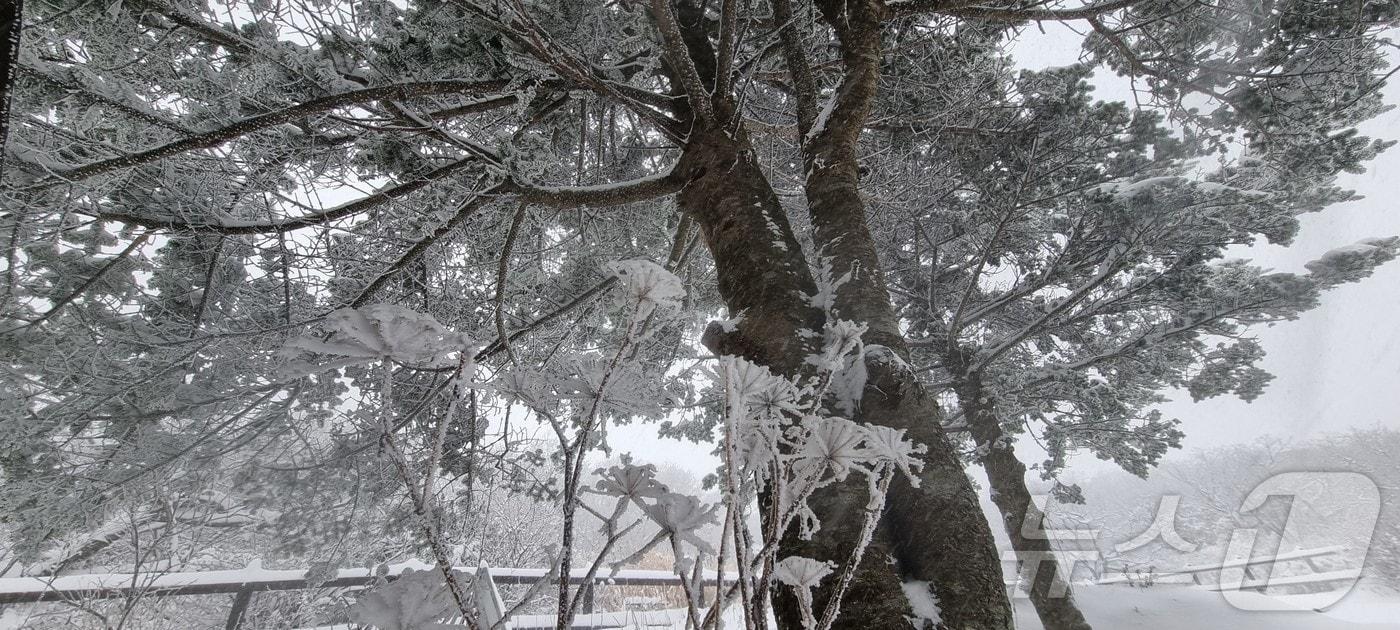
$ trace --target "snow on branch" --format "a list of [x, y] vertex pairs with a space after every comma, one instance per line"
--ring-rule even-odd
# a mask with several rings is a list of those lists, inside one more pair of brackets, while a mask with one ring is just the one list
[[542, 186], [524, 182], [516, 182], [511, 185], [527, 203], [560, 208], [585, 207], [605, 207], [623, 205], [662, 197], [679, 191], [685, 182], [668, 171], [656, 175], [629, 181], [597, 185], [569, 187]]
[[1395, 258], [1400, 251], [1400, 236], [1386, 238], [1368, 238], [1351, 245], [1334, 249], [1326, 253], [1320, 258], [1305, 265], [1314, 279], [1327, 286], [1356, 281], [1369, 276], [1377, 266]]
[[279, 110], [245, 119], [214, 130], [185, 138], [136, 153], [91, 163], [62, 172], [31, 185], [30, 189], [39, 190], [75, 183], [120, 169], [142, 165], [190, 151], [216, 147], [236, 138], [333, 109], [366, 102], [388, 99], [400, 99], [439, 94], [477, 93], [503, 88], [507, 83], [499, 80], [477, 81], [453, 79], [447, 80], [408, 82], [348, 91], [315, 99]]
[[231, 235], [282, 233], [327, 223], [352, 216], [406, 196], [478, 163], [475, 157], [467, 157], [440, 167], [415, 179], [386, 187], [359, 199], [314, 213], [285, 219], [266, 221], [244, 221], [232, 219], [202, 222], [188, 221], [171, 217], [149, 217], [126, 213], [104, 212], [96, 213], [98, 218], [156, 229], [178, 231], [208, 232]]
[[1070, 21], [1087, 19], [1131, 7], [1143, 0], [1113, 0], [1088, 4], [1074, 8], [1049, 9], [1041, 8], [1009, 8], [986, 6], [974, 1], [949, 3], [924, 0], [889, 0], [886, 4], [896, 16], [900, 16], [924, 13], [936, 13], [951, 16], [986, 20], [1019, 22], [1026, 21]]

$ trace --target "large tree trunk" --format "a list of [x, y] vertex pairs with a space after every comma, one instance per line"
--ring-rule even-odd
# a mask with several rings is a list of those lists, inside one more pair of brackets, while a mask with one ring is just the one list
[[[903, 359], [908, 353], [897, 327], [859, 199], [849, 187], [821, 188], [812, 193], [814, 219], [821, 216], [818, 240], [837, 244], [828, 253], [845, 252], [837, 260], [860, 260], [861, 274], [837, 296], [840, 316], [869, 323], [868, 342], [887, 349], [872, 346], [867, 358], [868, 378], [856, 420], [904, 429], [911, 440], [929, 447], [918, 489], [902, 478], [892, 485], [884, 519], [842, 606], [837, 628], [904, 628], [910, 611], [901, 582], [925, 582], [941, 608], [941, 628], [961, 630], [1005, 630], [1013, 626], [992, 536], [953, 447], [939, 429], [939, 410]], [[691, 135], [676, 173], [688, 182], [678, 197], [681, 208], [696, 220], [716, 262], [719, 290], [731, 312], [743, 316], [733, 333], [709, 336], [714, 351], [743, 356], [789, 375], [799, 373], [807, 356], [814, 353], [813, 338], [802, 331], [820, 331], [825, 316], [807, 300], [816, 290], [806, 260], [777, 199], [742, 136], [736, 139], [720, 131], [695, 131]], [[785, 540], [782, 552], [844, 563], [858, 539], [867, 491], [864, 481], [853, 480], [818, 493], [810, 502], [823, 527], [813, 541]], [[795, 602], [779, 592], [774, 610], [785, 627], [798, 627]], [[827, 591], [817, 592], [817, 612], [825, 605]], [[845, 181], [855, 183], [853, 161], [842, 167], [850, 171]]]
[[[865, 342], [890, 349], [873, 348], [867, 363], [869, 376], [855, 420], [904, 429], [908, 438], [928, 447], [918, 489], [901, 477], [891, 486], [883, 519], [844, 598], [835, 628], [906, 628], [912, 612], [904, 589], [925, 588], [939, 604], [942, 630], [1009, 630], [1013, 622], [991, 533], [957, 455], [941, 429], [939, 409], [905, 362], [908, 352], [891, 305], [859, 195], [855, 145], [879, 74], [879, 4], [863, 1], [841, 22], [847, 69], [840, 91], [845, 96], [804, 149], [804, 159], [823, 168], [808, 171], [807, 193], [818, 246], [842, 268], [858, 271], [836, 296], [836, 315], [869, 325]], [[732, 332], [707, 331], [706, 342], [715, 352], [743, 356], [788, 376], [799, 375], [815, 347], [827, 315], [809, 301], [816, 289], [809, 264], [741, 126], [732, 126], [733, 99], [719, 93], [711, 104], [716, 115], [708, 124], [695, 120], [674, 173], [687, 182], [678, 197], [679, 207], [697, 222], [716, 265], [719, 292], [732, 314], [743, 317]], [[865, 481], [853, 478], [818, 491], [808, 502], [821, 522], [821, 531], [809, 542], [785, 536], [780, 552], [845, 564], [859, 541], [869, 491]], [[677, 3], [687, 47], [703, 83], [714, 86], [714, 55], [695, 4]], [[784, 588], [774, 598], [775, 613], [783, 628], [800, 628], [797, 602]], [[823, 614], [834, 578], [814, 594], [816, 614]], [[827, 2], [822, 11], [835, 17], [843, 8]]]
[[1035, 506], [1025, 482], [1026, 468], [1016, 455], [1008, 436], [1004, 433], [995, 410], [996, 399], [984, 389], [980, 374], [959, 369], [965, 364], [967, 357], [958, 356], [948, 360], [955, 373], [955, 388], [963, 412], [981, 456], [981, 463], [989, 479], [992, 500], [1002, 514], [1004, 527], [1020, 564], [1030, 572], [1033, 578], [1028, 586], [1029, 596], [1045, 630], [1090, 630], [1090, 626], [1075, 603], [1067, 580], [1062, 576], [1049, 536], [1045, 534], [1043, 513]]
[[19, 63], [19, 55], [22, 24], [22, 0], [7, 0], [0, 3], [0, 37], [4, 37], [0, 44], [0, 176], [4, 173], [5, 150], [9, 132], [9, 112], [12, 99], [12, 93]]
[[[678, 196], [680, 208], [697, 221], [716, 264], [719, 291], [731, 312], [743, 317], [732, 332], [720, 333], [716, 327], [707, 332], [706, 341], [715, 352], [743, 356], [788, 376], [800, 375], [806, 358], [817, 351], [814, 337], [802, 331], [821, 331], [824, 315], [808, 301], [816, 288], [799, 245], [778, 199], [758, 166], [750, 161], [752, 154], [744, 137], [734, 138], [721, 131], [693, 132], [676, 172], [688, 182]], [[908, 608], [900, 592], [900, 578], [886, 561], [890, 554], [886, 534], [879, 532], [847, 594], [844, 613], [836, 622], [838, 628], [895, 628], [907, 625]], [[844, 563], [859, 538], [867, 490], [864, 482], [852, 479], [850, 483], [834, 485], [811, 502], [821, 522], [821, 532], [811, 541], [800, 541], [794, 536], [785, 537], [780, 550], [783, 556], [796, 554]], [[793, 596], [781, 590], [774, 593], [775, 612], [782, 628], [800, 628], [800, 616]], [[825, 603], [824, 598], [816, 602], [819, 616]]]
[[851, 280], [837, 289], [833, 316], [867, 325], [866, 383], [854, 420], [905, 430], [907, 438], [928, 448], [917, 488], [901, 477], [892, 485], [884, 521], [906, 589], [929, 589], [940, 605], [940, 628], [988, 630], [1012, 628], [1013, 621], [993, 537], [954, 448], [941, 429], [941, 411], [908, 364], [909, 351], [891, 302], [861, 196], [858, 142], [878, 86], [882, 39], [882, 4], [871, 0], [849, 1], [826, 0], [820, 4], [823, 15], [841, 39], [844, 73], [828, 115], [805, 134], [806, 200], [820, 254], [831, 257], [835, 275], [851, 274]]
[[940, 428], [941, 413], [933, 400], [900, 354], [868, 350], [866, 364], [868, 371], [867, 383], [856, 420], [905, 430], [907, 438], [928, 448], [917, 488], [901, 477], [891, 486], [885, 519], [903, 580], [913, 583], [906, 588], [929, 588], [939, 605], [942, 630], [1006, 630], [1013, 627], [1013, 619], [993, 538], [974, 491], [952, 445]]
[[[941, 413], [936, 403], [916, 377], [907, 361], [909, 354], [884, 284], [884, 278], [857, 188], [857, 164], [853, 154], [820, 161], [823, 166], [810, 169], [806, 192], [817, 243], [825, 246], [821, 254], [831, 256], [837, 276], [852, 271], [852, 280], [838, 289], [834, 313], [837, 317], [866, 324], [866, 383], [854, 420], [905, 430], [907, 438], [928, 448], [918, 489], [901, 477], [891, 487], [884, 522], [903, 581], [927, 582], [941, 609], [941, 628], [983, 630], [1011, 628], [1013, 624], [993, 537], [953, 446], [941, 430]], [[845, 506], [837, 501], [829, 511], [838, 515]]]

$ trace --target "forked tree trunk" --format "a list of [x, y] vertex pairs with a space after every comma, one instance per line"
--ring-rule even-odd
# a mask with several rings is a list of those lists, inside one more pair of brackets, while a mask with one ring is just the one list
[[995, 409], [996, 399], [985, 390], [979, 374], [958, 369], [966, 363], [966, 357], [956, 357], [948, 361], [957, 374], [955, 388], [966, 421], [970, 428], [990, 484], [992, 501], [1001, 513], [1004, 526], [1020, 565], [1034, 577], [1028, 586], [1028, 594], [1045, 630], [1090, 630], [1090, 626], [1074, 601], [1067, 577], [1062, 575], [1049, 536], [1045, 532], [1044, 515], [1034, 504], [1025, 480], [1026, 468], [1016, 455], [1008, 436], [1003, 431]]
[[[890, 347], [889, 353], [875, 348], [867, 362], [870, 375], [856, 420], [905, 429], [909, 438], [928, 447], [919, 489], [900, 478], [891, 488], [885, 516], [842, 606], [836, 628], [908, 628], [910, 611], [902, 582], [926, 582], [942, 613], [939, 628], [962, 630], [1006, 630], [1013, 626], [992, 536], [956, 454], [939, 427], [939, 410], [901, 357], [907, 353], [902, 339], [872, 336], [868, 341]], [[710, 337], [715, 351], [743, 356], [787, 375], [799, 374], [806, 357], [816, 350], [810, 331], [820, 331], [824, 315], [807, 300], [816, 290], [807, 262], [773, 191], [756, 164], [742, 133], [735, 139], [719, 131], [693, 131], [675, 173], [688, 182], [678, 197], [680, 207], [698, 222], [716, 264], [720, 294], [732, 312], [743, 316], [733, 332]], [[786, 538], [781, 552], [844, 563], [858, 538], [868, 491], [864, 481], [854, 479], [816, 494], [810, 501], [823, 526], [812, 542]], [[857, 217], [842, 223], [850, 242], [862, 242], [863, 270], [857, 281], [865, 283], [881, 277], [861, 207], [842, 203], [843, 213]], [[843, 317], [871, 322], [871, 331], [892, 331], [893, 310], [886, 295], [875, 303], [837, 299]], [[780, 590], [774, 608], [783, 628], [798, 628], [795, 602]], [[816, 592], [817, 613], [825, 607], [827, 590]]]
[[940, 628], [986, 630], [1012, 628], [1013, 621], [992, 534], [954, 448], [941, 429], [941, 412], [908, 363], [909, 351], [892, 304], [860, 191], [859, 140], [878, 88], [882, 52], [883, 4], [874, 0], [823, 0], [819, 5], [825, 19], [840, 38], [844, 73], [825, 120], [817, 121], [804, 143], [805, 195], [820, 255], [830, 256], [837, 277], [850, 273], [850, 281], [837, 288], [833, 316], [867, 325], [866, 383], [854, 420], [903, 430], [909, 439], [928, 448], [917, 488], [900, 476], [891, 487], [884, 524], [907, 594], [936, 600], [940, 607]]
[[[790, 377], [801, 374], [806, 358], [817, 351], [816, 338], [802, 331], [821, 331], [824, 314], [806, 299], [817, 290], [799, 245], [774, 192], [758, 166], [752, 163], [746, 140], [715, 131], [692, 133], [676, 172], [688, 182], [678, 196], [680, 208], [696, 220], [715, 261], [720, 293], [732, 313], [743, 316], [732, 332], [719, 334], [713, 328], [705, 339], [715, 352], [745, 357]], [[894, 628], [907, 625], [908, 610], [900, 593], [899, 578], [888, 564], [883, 533], [868, 552], [848, 593], [848, 604], [836, 628]], [[813, 541], [798, 541], [794, 535], [784, 539], [780, 555], [799, 555], [844, 562], [859, 536], [867, 486], [853, 479], [850, 483], [836, 485], [811, 501], [821, 523], [821, 531]], [[774, 594], [775, 613], [782, 628], [801, 627], [795, 600], [781, 589]], [[826, 600], [817, 600], [818, 616]]]
[[[941, 430], [939, 409], [904, 361], [908, 355], [884, 282], [859, 195], [855, 146], [878, 73], [880, 23], [869, 0], [854, 7], [849, 17], [858, 25], [845, 27], [861, 45], [846, 47], [848, 72], [840, 89], [855, 96], [829, 116], [830, 127], [804, 147], [804, 158], [824, 164], [820, 172], [810, 169], [807, 194], [818, 247], [840, 267], [859, 271], [836, 295], [837, 316], [869, 325], [865, 341], [890, 349], [871, 353], [868, 378], [856, 420], [905, 430], [908, 438], [928, 447], [918, 489], [901, 477], [890, 488], [885, 514], [844, 598], [836, 629], [907, 628], [912, 612], [905, 589], [938, 602], [943, 630], [1009, 630], [1013, 623], [991, 532], [955, 452]], [[732, 125], [735, 101], [730, 94], [715, 94], [711, 103], [713, 120], [692, 125], [674, 174], [687, 183], [677, 197], [680, 208], [697, 222], [716, 265], [718, 289], [730, 312], [742, 318], [732, 332], [707, 331], [706, 342], [717, 353], [742, 356], [790, 377], [802, 374], [807, 358], [816, 352], [826, 315], [808, 299], [817, 292], [810, 265], [769, 182], [758, 165], [742, 125]], [[846, 564], [860, 537], [868, 495], [866, 481], [853, 478], [818, 491], [808, 502], [821, 522], [821, 531], [809, 542], [785, 536], [780, 552]], [[685, 45], [702, 83], [715, 85], [715, 56], [697, 3], [677, 2]], [[774, 612], [783, 628], [800, 628], [797, 602], [784, 588], [774, 594]], [[815, 593], [816, 615], [824, 613], [834, 577]], [[821, 8], [835, 15], [840, 9], [829, 2]]]

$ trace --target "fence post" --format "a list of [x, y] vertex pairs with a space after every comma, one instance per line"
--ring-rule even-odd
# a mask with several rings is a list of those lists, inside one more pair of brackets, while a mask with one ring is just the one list
[[245, 587], [236, 593], [230, 612], [225, 625], [225, 630], [237, 630], [250, 603], [253, 595], [253, 589]]
[[583, 609], [581, 612], [584, 614], [591, 614], [595, 612], [595, 597], [594, 582], [590, 581], [581, 586], [586, 590], [582, 601]]
[[[485, 630], [493, 627], [504, 618], [506, 608], [493, 578], [489, 570], [484, 564], [477, 568], [472, 584], [474, 598], [478, 614], [477, 623]], [[504, 626], [510, 628], [508, 623]]]

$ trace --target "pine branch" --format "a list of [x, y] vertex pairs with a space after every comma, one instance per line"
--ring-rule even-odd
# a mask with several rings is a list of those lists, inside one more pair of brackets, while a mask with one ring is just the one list
[[510, 345], [510, 341], [505, 322], [505, 297], [509, 272], [509, 265], [511, 253], [521, 225], [527, 213], [528, 206], [524, 201], [520, 202], [507, 231], [500, 253], [497, 273], [494, 302], [495, 310], [494, 319], [498, 335], [498, 342], [504, 349], [510, 364], [517, 365], [518, 361]]
[[790, 0], [772, 0], [774, 18], [779, 23], [778, 34], [785, 62], [793, 83], [796, 105], [798, 138], [806, 137], [811, 128], [816, 116], [815, 104], [817, 91], [816, 84], [803, 42], [797, 29]]
[[482, 207], [507, 190], [508, 184], [500, 183], [486, 190], [474, 194], [456, 208], [452, 217], [434, 230], [432, 234], [417, 242], [407, 250], [393, 263], [383, 271], [350, 302], [349, 306], [357, 308], [369, 303], [381, 289], [401, 271], [424, 254], [435, 243], [459, 227]]
[[207, 132], [195, 135], [134, 154], [104, 160], [73, 168], [28, 186], [26, 190], [41, 190], [77, 182], [120, 169], [142, 165], [190, 151], [215, 147], [245, 135], [337, 108], [384, 99], [402, 99], [428, 95], [482, 92], [506, 87], [504, 81], [439, 80], [395, 84], [349, 91], [315, 99], [276, 111], [256, 116]]
[[349, 305], [356, 307], [363, 306], [399, 272], [421, 256], [435, 243], [461, 225], [486, 203], [504, 195], [516, 195], [522, 202], [558, 208], [566, 208], [583, 206], [598, 207], [614, 206], [657, 198], [678, 191], [682, 185], [679, 179], [669, 174], [620, 184], [594, 186], [549, 188], [511, 182], [503, 182], [473, 196], [458, 207], [451, 218], [427, 237], [417, 242], [370, 283]]
[[716, 71], [716, 82], [715, 93], [720, 98], [727, 98], [732, 86], [731, 81], [734, 68], [739, 36], [738, 3], [734, 0], [722, 0], [720, 10], [721, 20], [720, 35], [718, 45], [718, 57]]
[[111, 270], [147, 241], [151, 234], [149, 230], [139, 235], [120, 252], [111, 258], [94, 274], [75, 289], [53, 303], [51, 307], [38, 318], [28, 323], [23, 327], [36, 326], [58, 314], [62, 309], [82, 295], [105, 276]]
[[674, 70], [679, 76], [679, 81], [688, 98], [697, 120], [704, 125], [714, 119], [714, 111], [709, 92], [703, 82], [686, 45], [674, 12], [671, 6], [671, 0], [650, 0], [650, 9], [653, 22], [661, 36], [663, 52]]
[[1030, 21], [1065, 21], [1084, 20], [1127, 8], [1139, 3], [1144, 0], [1111, 0], [1068, 9], [1007, 8], [980, 6], [974, 2], [944, 3], [937, 0], [890, 0], [887, 5], [895, 16], [919, 15], [932, 13], [957, 17], [987, 20], [1019, 22]]
[[155, 126], [159, 126], [184, 135], [192, 135], [191, 131], [176, 121], [170, 120], [156, 112], [130, 103], [123, 102], [96, 91], [70, 77], [66, 78], [52, 74], [41, 67], [21, 63], [17, 69], [25, 74], [39, 79], [69, 94], [74, 94], [85, 100], [110, 107], [131, 117]]
[[457, 173], [479, 162], [475, 157], [467, 157], [438, 168], [416, 179], [381, 189], [360, 199], [314, 213], [297, 217], [270, 221], [239, 223], [206, 221], [198, 222], [169, 218], [148, 217], [127, 213], [105, 212], [88, 213], [100, 219], [117, 221], [159, 230], [218, 233], [228, 235], [276, 233], [284, 233], [307, 227], [321, 225], [357, 214], [401, 198]]

